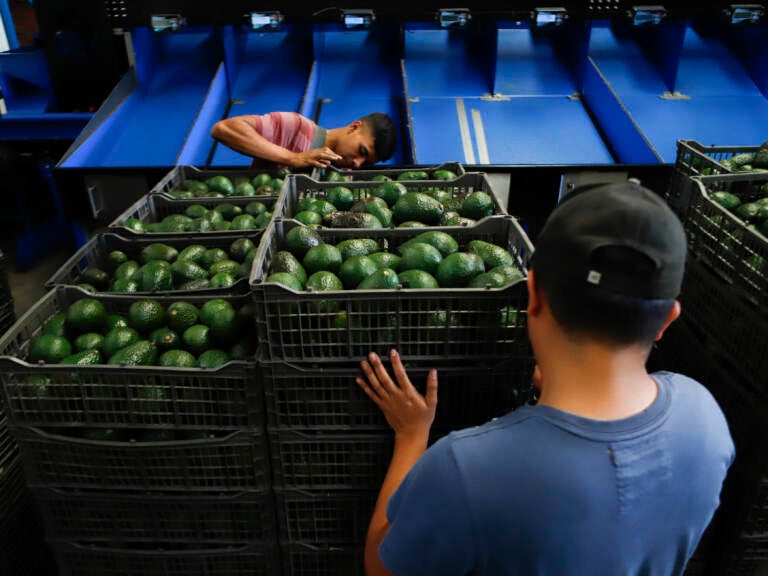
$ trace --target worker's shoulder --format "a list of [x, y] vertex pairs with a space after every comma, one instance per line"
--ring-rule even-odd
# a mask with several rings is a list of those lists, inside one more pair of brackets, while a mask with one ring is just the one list
[[504, 433], [523, 433], [527, 424], [535, 420], [535, 410], [530, 406], [524, 406], [501, 416], [492, 419], [482, 424], [453, 431], [449, 435], [453, 443], [470, 443], [474, 440], [482, 437]]

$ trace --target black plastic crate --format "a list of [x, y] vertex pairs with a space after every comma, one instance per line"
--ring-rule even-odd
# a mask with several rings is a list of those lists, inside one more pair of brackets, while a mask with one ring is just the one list
[[756, 310], [735, 292], [733, 286], [721, 277], [708, 262], [703, 262], [690, 254], [686, 262], [686, 270], [680, 296], [683, 314], [708, 343], [719, 361], [744, 378], [749, 387], [768, 399], [768, 383], [764, 375], [768, 369], [768, 312], [763, 309]]
[[768, 534], [760, 534], [762, 535], [751, 537], [741, 537], [737, 543], [736, 547], [728, 562], [726, 574], [736, 576], [762, 576], [768, 566]]
[[[385, 355], [394, 346], [403, 356], [413, 359], [499, 359], [517, 353], [521, 339], [527, 338], [526, 313], [528, 296], [526, 282], [522, 280], [501, 288], [450, 288], [428, 289], [354, 290], [318, 292], [297, 292], [276, 283], [265, 283], [274, 254], [285, 248], [283, 238], [288, 230], [302, 224], [288, 220], [273, 222], [267, 230], [254, 259], [251, 278], [252, 293], [256, 304], [256, 320], [259, 340], [267, 360], [290, 362], [322, 362], [357, 361], [372, 351]], [[533, 251], [532, 244], [516, 219], [508, 216], [487, 218], [476, 226], [451, 232], [462, 251], [471, 240], [477, 239], [499, 244], [509, 250], [523, 274], [527, 276], [527, 263]], [[325, 242], [334, 243], [350, 238], [373, 238], [393, 252], [402, 243], [425, 231], [422, 227], [384, 230], [324, 229], [319, 231]], [[346, 318], [345, 325], [339, 326], [339, 316]]]
[[233, 432], [215, 438], [145, 442], [93, 440], [46, 431], [33, 427], [13, 428], [20, 447], [29, 487], [107, 491], [111, 490], [138, 493], [153, 491], [165, 493], [195, 492], [224, 493], [265, 490], [269, 482], [269, 469], [266, 437], [262, 432], [252, 429]]
[[204, 239], [216, 236], [233, 239], [259, 230], [237, 230], [197, 232], [193, 231], [175, 232], [148, 232], [138, 233], [122, 224], [126, 219], [133, 217], [145, 224], [161, 221], [165, 217], [171, 214], [184, 213], [187, 207], [191, 205], [202, 205], [210, 210], [221, 204], [227, 203], [242, 207], [253, 201], [262, 202], [273, 215], [281, 213], [285, 187], [280, 195], [266, 198], [254, 197], [241, 197], [176, 199], [170, 199], [165, 195], [149, 193], [143, 196], [110, 223], [108, 227], [109, 231], [114, 232], [125, 237], [146, 236], [156, 239], [161, 238], [183, 238], [189, 240], [196, 238]]
[[114, 548], [69, 542], [53, 544], [61, 576], [277, 576], [280, 572], [279, 556], [275, 545], [259, 542], [237, 547], [199, 549], [150, 549], [142, 550]]
[[7, 297], [4, 302], [0, 306], [0, 337], [16, 322], [15, 307], [14, 302], [11, 297]]
[[[466, 173], [464, 165], [458, 162], [447, 162], [436, 165], [416, 165], [403, 168], [390, 168], [382, 166], [371, 169], [342, 169], [332, 166], [325, 168], [315, 168], [311, 174], [312, 178], [319, 181], [328, 181], [329, 178], [336, 178], [337, 184], [340, 177], [348, 177], [355, 181], [371, 181], [378, 176], [385, 176], [393, 180], [401, 178], [403, 174], [407, 172], [422, 171], [431, 176], [438, 170], [447, 170], [452, 172], [459, 177]], [[405, 182], [415, 182], [418, 180], [401, 180]], [[433, 180], [431, 181], [444, 182], [444, 180]], [[332, 172], [334, 176], [329, 176]]]
[[378, 495], [377, 489], [360, 492], [336, 491], [311, 491], [284, 489], [276, 489], [275, 493], [276, 509], [278, 521], [278, 537], [283, 542], [303, 542], [321, 546], [353, 542], [364, 543], [368, 527]]
[[[297, 204], [303, 198], [307, 197], [325, 199], [328, 190], [341, 185], [352, 191], [356, 199], [367, 197], [374, 188], [382, 183], [360, 180], [348, 182], [323, 182], [301, 175], [296, 175], [287, 179], [284, 191], [284, 201], [281, 206], [281, 211], [276, 217], [286, 219], [292, 219], [297, 212]], [[507, 215], [506, 207], [501, 203], [499, 196], [493, 188], [487, 174], [482, 172], [470, 172], [452, 180], [441, 181], [437, 180], [419, 180], [401, 181], [409, 192], [420, 192], [438, 189], [446, 191], [454, 197], [477, 191], [485, 192], [490, 195], [494, 203], [493, 215]], [[444, 228], [448, 230], [466, 228], [465, 226], [429, 226], [429, 228]], [[361, 228], [355, 228], [359, 233]]]
[[706, 146], [694, 140], [678, 140], [676, 158], [670, 183], [666, 193], [666, 197], [670, 205], [681, 215], [687, 209], [690, 197], [692, 182], [690, 178], [694, 176], [708, 176], [730, 174], [734, 172], [726, 165], [720, 162], [724, 160], [729, 160], [735, 156], [744, 153], [753, 154], [759, 149], [759, 145], [749, 146]]
[[[338, 366], [301, 366], [272, 362], [260, 362], [257, 370], [265, 395], [267, 426], [276, 428], [339, 431], [391, 431], [381, 411], [355, 382], [355, 377], [363, 374], [357, 362]], [[429, 368], [437, 368], [440, 387], [440, 399], [433, 428], [437, 430], [452, 430], [480, 424], [517, 408], [529, 398], [535, 361], [527, 341], [521, 341], [521, 348], [516, 356], [499, 363], [481, 365], [468, 362], [463, 367], [447, 361], [435, 364], [405, 362], [411, 381], [423, 393]]]
[[755, 229], [750, 229], [743, 221], [711, 199], [710, 194], [716, 191], [725, 191], [735, 194], [745, 203], [768, 195], [768, 173], [750, 173], [725, 176], [693, 178], [689, 205], [682, 219], [688, 242], [689, 253], [706, 262], [720, 275], [733, 285], [734, 293], [749, 300], [763, 312], [768, 302], [768, 238]]
[[77, 541], [83, 543], [107, 542], [127, 548], [144, 544], [176, 544], [193, 545], [201, 548], [241, 544], [259, 540], [274, 540], [276, 532], [274, 499], [270, 493], [246, 493], [205, 496], [193, 494], [175, 495], [131, 494], [127, 495], [111, 492], [87, 493], [46, 488], [34, 490], [34, 495], [45, 523], [49, 541]]
[[378, 433], [308, 432], [286, 429], [268, 429], [274, 489], [329, 490], [350, 490], [359, 491], [379, 489], [385, 476], [392, 452], [394, 438], [393, 434]]
[[19, 517], [18, 511], [22, 510], [24, 515], [28, 514], [29, 502], [27, 489], [23, 471], [23, 464], [17, 450], [13, 455], [8, 455], [4, 458], [0, 458], [0, 467], [2, 471], [0, 475], [0, 535], [16, 528], [12, 525]]
[[283, 576], [365, 576], [364, 555], [364, 544], [357, 542], [344, 543], [331, 546], [319, 546], [308, 543], [280, 543], [283, 568]]
[[[209, 248], [220, 248], [226, 251], [235, 238], [229, 237], [192, 236], [190, 232], [186, 238], [170, 238], [166, 240], [158, 240], [154, 234], [126, 238], [114, 233], [109, 232], [96, 235], [74, 253], [43, 285], [47, 291], [58, 285], [68, 285], [73, 286], [79, 283], [81, 275], [86, 268], [95, 267], [105, 270], [110, 269], [107, 260], [111, 251], [120, 250], [126, 253], [130, 259], [141, 263], [140, 256], [142, 249], [151, 244], [161, 242], [175, 248], [180, 252], [183, 248], [192, 244], [199, 244]], [[129, 293], [135, 295], [185, 295], [190, 294], [216, 296], [223, 294], [242, 294], [250, 290], [248, 277], [241, 277], [231, 286], [224, 288], [208, 288], [192, 290], [175, 290], [144, 292], [140, 291]], [[243, 231], [237, 238], [249, 238], [258, 246], [263, 234], [263, 230], [257, 231]]]
[[[279, 170], [259, 169], [220, 169], [202, 168], [186, 165], [180, 165], [173, 168], [150, 190], [150, 194], [162, 194], [170, 200], [178, 200], [168, 193], [179, 188], [185, 180], [192, 179], [204, 182], [211, 177], [222, 175], [228, 177], [234, 184], [237, 179], [246, 179], [250, 181], [258, 174], [265, 173], [274, 178], [284, 179]], [[250, 196], [246, 198], [261, 200], [279, 195], [275, 194]], [[244, 196], [230, 196], [230, 198], [240, 198]]]
[[[33, 305], [0, 340], [0, 375], [7, 419], [14, 425], [67, 426], [89, 426], [103, 428], [134, 428], [171, 426], [186, 429], [232, 430], [248, 426], [263, 426], [263, 394], [253, 386], [256, 356], [245, 360], [232, 360], [215, 369], [184, 368], [153, 366], [127, 366], [100, 364], [83, 366], [52, 364], [36, 364], [25, 361], [30, 341], [38, 335], [45, 321], [81, 297], [92, 297], [104, 303], [109, 311], [125, 314], [131, 303], [140, 298], [123, 295], [91, 295], [75, 287], [56, 286]], [[210, 298], [205, 296], [165, 297], [157, 296], [157, 300], [166, 305], [179, 299], [199, 305]], [[250, 294], [233, 296], [216, 296], [228, 301], [238, 308], [251, 302]], [[45, 382], [43, 388], [29, 381]]]

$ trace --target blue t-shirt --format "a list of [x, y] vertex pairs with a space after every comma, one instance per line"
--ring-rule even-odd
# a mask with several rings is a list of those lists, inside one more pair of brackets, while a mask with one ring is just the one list
[[718, 506], [721, 486], [734, 457], [734, 447], [724, 415], [710, 393], [699, 383], [681, 374], [659, 372], [652, 374], [659, 387], [656, 399], [646, 410], [631, 417], [612, 421], [593, 420], [545, 406], [526, 406], [483, 425], [453, 432], [437, 441], [422, 456], [388, 502], [387, 515], [391, 526], [379, 550], [384, 565], [397, 576], [459, 575], [520, 576], [666, 576], [681, 574]]

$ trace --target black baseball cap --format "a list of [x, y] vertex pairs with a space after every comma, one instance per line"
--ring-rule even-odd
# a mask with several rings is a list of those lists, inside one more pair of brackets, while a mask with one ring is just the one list
[[[530, 266], [537, 276], [563, 282], [565, 286], [595, 287], [606, 292], [645, 299], [669, 299], [678, 297], [684, 273], [687, 247], [685, 234], [681, 221], [659, 195], [635, 182], [629, 181], [618, 183], [595, 185], [575, 190], [564, 197], [548, 217], [535, 243]], [[645, 257], [648, 265], [637, 267], [605, 267], [599, 254], [604, 247], [618, 247], [634, 251]]]

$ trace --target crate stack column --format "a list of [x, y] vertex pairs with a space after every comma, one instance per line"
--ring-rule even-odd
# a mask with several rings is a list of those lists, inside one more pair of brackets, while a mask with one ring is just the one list
[[[534, 364], [525, 326], [527, 295], [524, 275], [532, 247], [518, 221], [504, 212], [484, 173], [465, 173], [462, 167], [441, 165], [423, 169], [424, 180], [413, 170], [356, 170], [353, 177], [332, 169], [314, 177], [288, 176], [282, 212], [269, 226], [253, 263], [251, 285], [256, 304], [257, 326], [260, 347], [258, 370], [264, 392], [278, 526], [285, 575], [363, 575], [363, 552], [367, 526], [392, 453], [394, 434], [378, 408], [354, 381], [361, 374], [360, 363], [372, 350], [387, 359], [390, 348], [399, 350], [413, 383], [423, 392], [429, 368], [439, 369], [440, 397], [431, 443], [454, 429], [481, 424], [513, 409], [527, 398]], [[468, 251], [472, 239], [499, 245], [511, 263], [515, 278], [499, 287], [448, 287], [407, 285], [405, 267], [395, 263], [404, 254], [398, 249], [424, 232], [444, 233], [456, 246], [433, 251], [441, 258], [455, 251]], [[440, 199], [460, 214], [463, 201], [475, 190], [489, 195], [493, 206], [477, 220], [464, 219], [461, 225], [441, 226], [438, 219], [415, 227], [399, 227], [397, 219], [375, 227], [346, 227], [325, 218], [319, 227], [301, 222], [295, 216], [309, 210], [327, 216], [362, 209], [365, 199], [374, 198], [378, 185], [394, 180], [401, 183], [404, 193], [422, 193]], [[394, 285], [366, 288], [343, 264], [356, 256], [367, 256], [400, 277]], [[285, 270], [286, 251], [302, 265], [306, 282], [281, 284], [275, 271]], [[342, 259], [316, 269], [309, 254], [312, 245], [333, 245]], [[454, 173], [444, 181], [432, 176], [440, 168]], [[311, 239], [307, 245], [294, 242], [299, 236]], [[367, 279], [376, 273], [360, 265]]]
[[729, 575], [752, 573], [768, 561], [765, 514], [768, 503], [768, 454], [765, 431], [768, 414], [768, 390], [765, 376], [768, 365], [768, 209], [761, 211], [760, 206], [768, 206], [768, 176], [764, 171], [768, 157], [756, 158], [763, 146], [704, 146], [695, 140], [679, 141], [677, 159], [667, 198], [682, 220], [688, 241], [686, 271], [680, 297], [683, 316], [672, 325], [660, 344], [661, 367], [679, 371], [698, 379], [711, 391], [723, 410], [736, 446], [736, 458], [730, 470], [721, 494], [721, 504], [697, 551], [697, 561], [709, 570], [706, 574]]
[[[54, 552], [61, 576], [167, 576], [171, 574], [209, 574], [219, 576], [278, 576], [280, 570], [262, 394], [256, 386], [255, 317], [244, 254], [234, 256], [233, 242], [250, 239], [254, 251], [279, 199], [279, 189], [262, 190], [263, 196], [229, 198], [210, 189], [179, 189], [211, 178], [183, 168], [173, 170], [159, 188], [139, 199], [103, 233], [91, 239], [45, 284], [49, 291], [0, 339], [0, 377], [10, 430], [19, 446], [27, 479], [45, 524], [45, 535]], [[94, 363], [59, 362], [54, 357], [37, 358], [32, 346], [45, 333], [65, 339], [73, 352], [92, 339]], [[231, 221], [235, 211], [244, 215], [250, 202], [259, 202], [264, 224], [244, 227], [199, 226], [205, 214], [213, 214], [210, 224]], [[189, 247], [196, 256], [211, 255], [211, 263], [199, 258], [195, 266], [208, 272], [192, 286], [172, 266]], [[124, 355], [123, 363], [114, 359], [136, 341], [118, 346], [110, 335], [115, 330], [135, 331], [138, 344], [149, 343], [147, 359]], [[230, 282], [214, 283], [211, 267], [227, 258], [247, 272], [233, 272]], [[121, 286], [117, 273], [120, 263], [135, 262], [137, 271]], [[206, 336], [203, 342], [184, 337], [189, 327]], [[95, 311], [75, 322], [74, 309]], [[185, 304], [183, 317], [171, 314], [173, 305]], [[219, 360], [202, 360], [211, 349]], [[136, 304], [152, 314], [136, 313]], [[116, 349], [107, 353], [108, 338]], [[142, 274], [151, 268], [164, 273]]]

